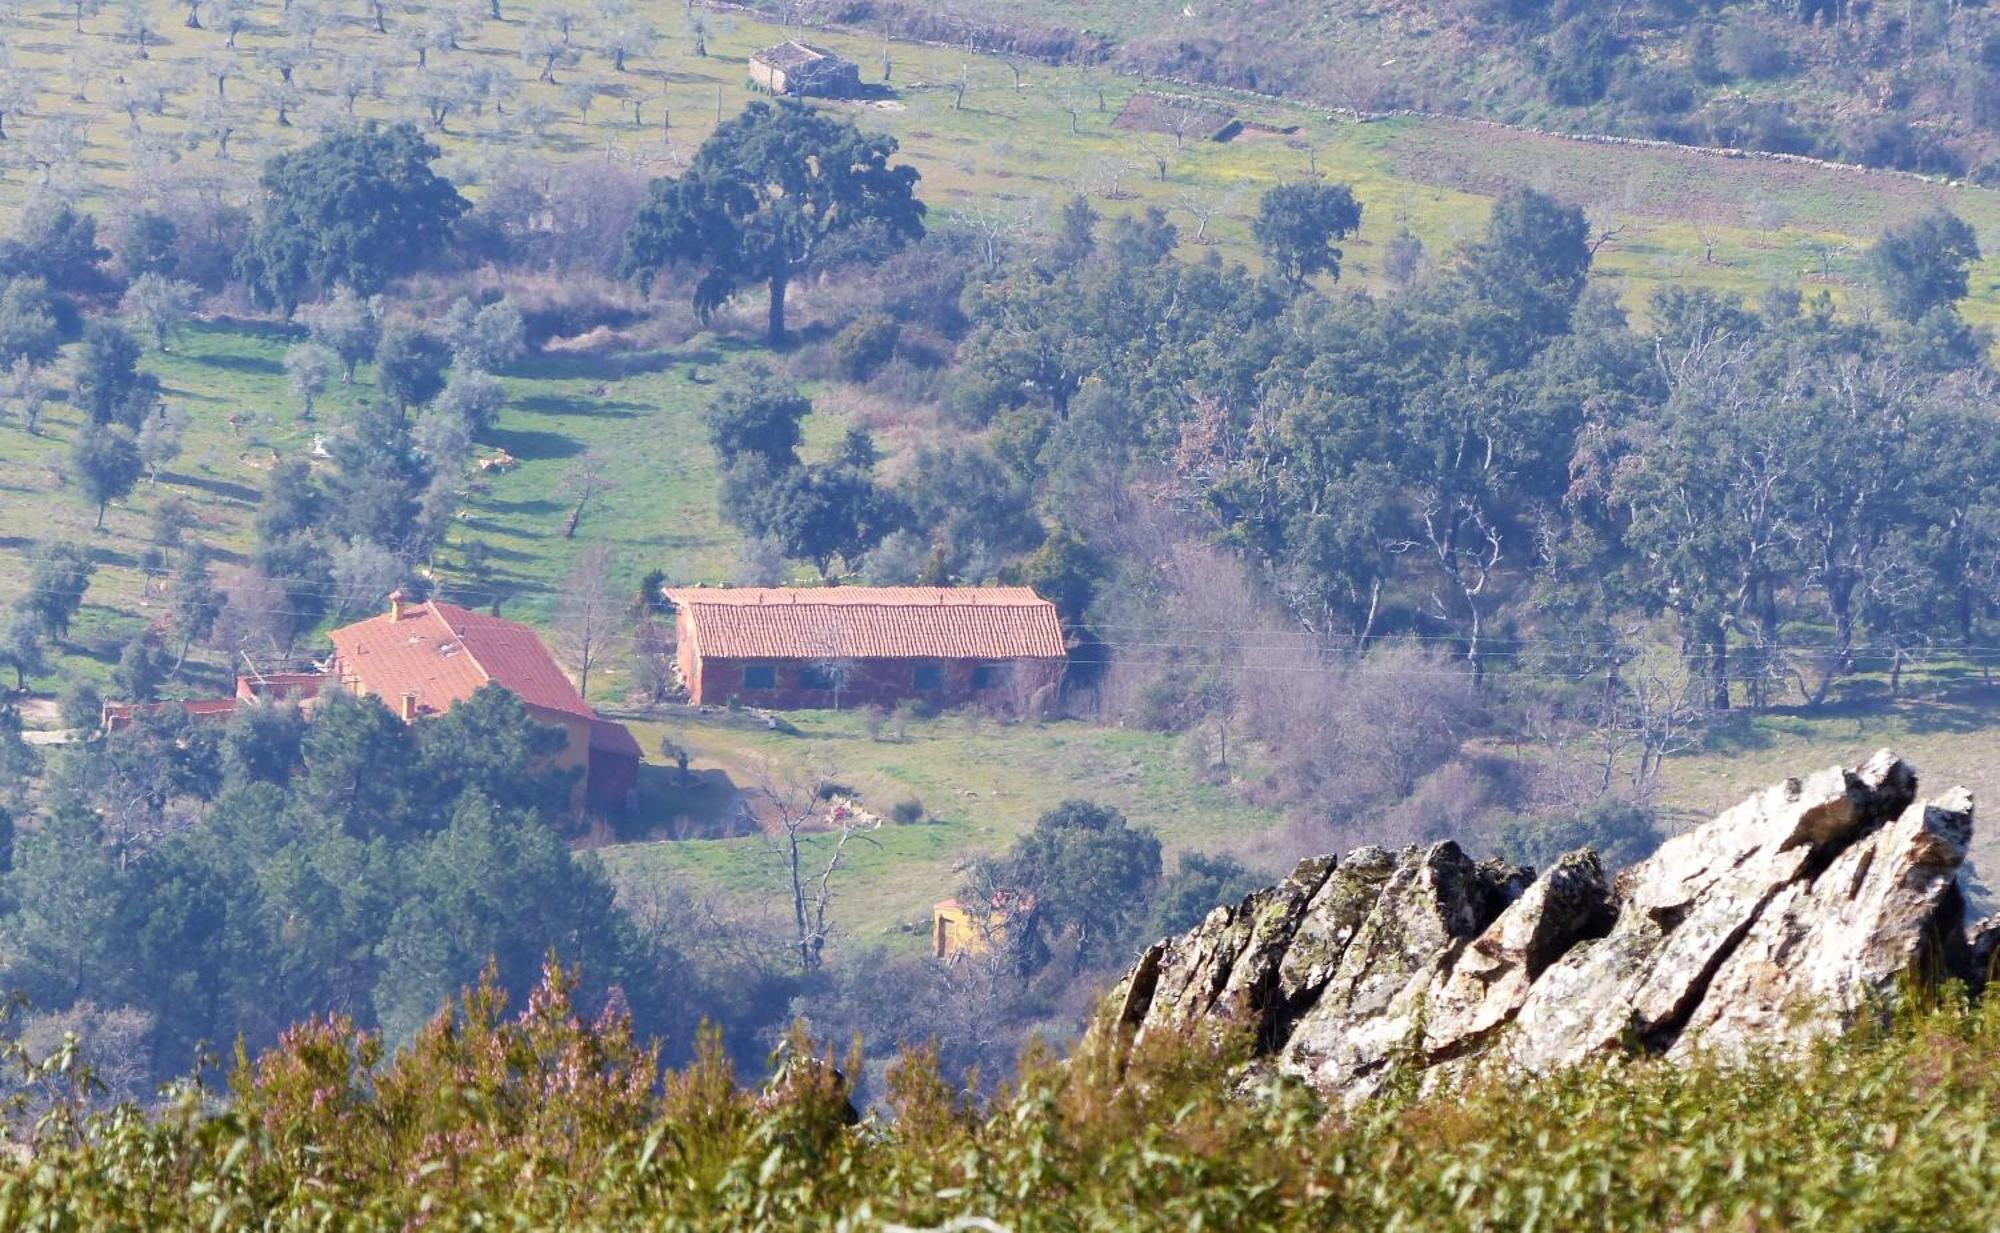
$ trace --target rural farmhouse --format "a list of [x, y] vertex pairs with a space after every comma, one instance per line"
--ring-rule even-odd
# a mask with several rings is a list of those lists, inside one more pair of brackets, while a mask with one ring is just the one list
[[600, 808], [621, 807], [635, 782], [641, 751], [625, 726], [596, 716], [532, 630], [522, 625], [441, 602], [407, 603], [399, 592], [391, 596], [387, 613], [331, 631], [335, 652], [330, 669], [342, 688], [358, 695], [378, 697], [408, 722], [447, 711], [490, 681], [514, 693], [537, 719], [565, 730], [567, 742], [555, 765], [583, 770], [575, 803]]
[[908, 698], [945, 706], [984, 703], [1021, 710], [1044, 700], [1060, 680], [1066, 650], [1055, 607], [1026, 587], [676, 588], [665, 593], [677, 609], [678, 663], [692, 703], [819, 708], [858, 704], [892, 705]]

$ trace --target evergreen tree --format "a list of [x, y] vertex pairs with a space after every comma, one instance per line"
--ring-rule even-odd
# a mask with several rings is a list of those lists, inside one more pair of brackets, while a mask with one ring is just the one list
[[343, 283], [364, 296], [377, 291], [392, 278], [423, 268], [446, 250], [452, 226], [470, 204], [429, 166], [441, 153], [406, 122], [382, 128], [372, 124], [329, 132], [307, 147], [275, 156], [267, 163], [261, 181], [263, 196], [258, 219], [239, 258], [239, 273], [263, 301], [291, 312], [302, 299], [327, 293]]
[[852, 123], [786, 99], [777, 103], [754, 102], [711, 134], [680, 178], [656, 180], [626, 239], [622, 272], [647, 286], [663, 268], [682, 263], [700, 270], [693, 304], [704, 319], [745, 285], [764, 284], [769, 290], [768, 334], [774, 344], [785, 340], [785, 295], [790, 283], [813, 269], [837, 237], [868, 227], [892, 245], [920, 238], [925, 207], [915, 196], [916, 169], [888, 162], [898, 146], [892, 138], [862, 134]]
[[1338, 280], [1343, 253], [1336, 243], [1359, 229], [1363, 209], [1348, 186], [1314, 182], [1275, 186], [1264, 194], [1251, 229], [1269, 266], [1296, 291], [1314, 274], [1326, 273]]
[[71, 452], [71, 471], [86, 499], [97, 508], [95, 528], [101, 530], [108, 504], [127, 495], [135, 485], [143, 469], [143, 461], [137, 444], [129, 430], [118, 424], [84, 426], [79, 433]]
[[1867, 268], [1889, 311], [1901, 321], [1916, 322], [1936, 307], [1952, 305], [1965, 297], [1969, 289], [1968, 266], [1983, 256], [1975, 234], [1969, 224], [1942, 207], [1934, 207], [1912, 222], [1886, 231], [1867, 253]]

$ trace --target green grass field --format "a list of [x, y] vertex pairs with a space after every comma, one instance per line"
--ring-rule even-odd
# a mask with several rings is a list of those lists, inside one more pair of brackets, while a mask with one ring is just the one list
[[[441, 561], [440, 582], [447, 594], [480, 606], [499, 599], [508, 614], [542, 622], [576, 551], [599, 541], [614, 547], [619, 584], [632, 584], [649, 568], [662, 564], [691, 579], [726, 580], [737, 546], [720, 522], [714, 503], [715, 461], [696, 420], [701, 388], [695, 376], [721, 363], [723, 350], [706, 345], [638, 366], [567, 357], [532, 359], [507, 379], [510, 400], [498, 426], [480, 446], [482, 457], [502, 448], [521, 461], [515, 470], [478, 477]], [[147, 619], [157, 582], [142, 568], [154, 507], [172, 493], [192, 503], [200, 521], [188, 534], [218, 549], [225, 571], [250, 549], [256, 505], [273, 457], [309, 451], [316, 432], [330, 431], [354, 395], [372, 395], [372, 375], [365, 365], [351, 390], [336, 387], [307, 424], [285, 382], [280, 357], [289, 338], [278, 330], [198, 325], [184, 331], [169, 353], [147, 361], [161, 378], [166, 398], [190, 414], [181, 456], [109, 511], [103, 532], [93, 532], [94, 511], [62, 475], [78, 416], [66, 406], [53, 407], [34, 436], [15, 420], [0, 421], [0, 545], [0, 597], [9, 600], [24, 586], [38, 541], [65, 537], [89, 544], [100, 563], [74, 637], [102, 662]], [[599, 455], [611, 487], [591, 503], [575, 538], [561, 536], [569, 505], [562, 492], [562, 475], [585, 450]], [[487, 544], [488, 562], [477, 572], [463, 568], [465, 544], [475, 538]], [[602, 398], [585, 394], [601, 384], [609, 387]]]
[[[806, 711], [788, 716], [799, 731], [794, 735], [692, 714], [667, 722], [639, 721], [630, 724], [650, 756], [665, 735], [694, 753], [692, 769], [755, 791], [760, 783], [821, 774], [856, 791], [868, 809], [886, 816], [898, 800], [919, 800], [927, 819], [913, 825], [886, 824], [848, 842], [836, 918], [845, 933], [862, 940], [897, 938], [909, 946], [923, 945], [930, 904], [955, 892], [968, 859], [1002, 851], [1045, 810], [1078, 795], [1117, 807], [1161, 835], [1169, 867], [1180, 850], [1248, 854], [1280, 820], [1277, 813], [1247, 805], [1230, 788], [1194, 783], [1178, 738], [1076, 723], [1006, 724], [959, 714], [910, 724], [903, 739], [871, 737], [861, 714]], [[665, 874], [722, 893], [743, 905], [784, 905], [783, 870], [759, 835], [619, 844], [600, 852], [617, 881], [636, 886]], [[717, 827], [726, 802], [707, 789], [685, 795], [665, 789], [656, 808], [667, 814], [689, 813], [692, 830]], [[812, 839], [815, 854], [830, 852], [830, 835]]]
[[[1093, 193], [1105, 209], [1169, 208], [1192, 235], [1195, 203], [1220, 208], [1207, 228], [1229, 257], [1250, 258], [1246, 227], [1260, 189], [1313, 172], [1354, 185], [1369, 213], [1350, 251], [1349, 279], [1374, 282], [1381, 246], [1406, 224], [1439, 253], [1478, 231], [1488, 197], [1509, 183], [1531, 183], [1585, 203], [1611, 232], [1598, 261], [1636, 303], [1650, 288], [1686, 279], [1754, 294], [1773, 281], [1825, 280], [1840, 293], [1854, 274], [1857, 252], [1882, 227], [1943, 199], [1985, 231], [2000, 224], [1993, 193], [1896, 177], [1626, 146], [1598, 146], [1468, 122], [1406, 119], [1360, 125], [1263, 99], [1223, 99], [1245, 118], [1299, 128], [1292, 137], [1248, 137], [1223, 144], [1115, 129], [1113, 119], [1142, 82], [1098, 72], [979, 57], [954, 49], [887, 44], [892, 71], [879, 99], [832, 104], [900, 140], [934, 209], [1004, 233], [1037, 227], [1068, 194]], [[32, 85], [30, 104], [9, 116], [0, 210], [16, 207], [42, 184], [106, 207], [171, 177], [231, 192], [268, 154], [298, 144], [347, 113], [338, 83], [360, 64], [380, 72], [381, 90], [357, 98], [356, 116], [416, 121], [447, 151], [447, 171], [473, 194], [493, 161], [521, 152], [616, 161], [651, 173], [672, 174], [716, 121], [752, 97], [744, 65], [754, 49], [797, 33], [728, 13], [708, 15], [707, 57], [697, 57], [683, 16], [670, 8], [657, 15], [660, 42], [617, 73], [586, 21], [573, 35], [578, 62], [545, 85], [520, 54], [534, 8], [502, 4], [507, 19], [464, 29], [457, 49], [428, 52], [422, 69], [406, 39], [438, 5], [399, 7], [378, 35], [363, 10], [326, 12], [309, 54], [274, 4], [255, 5], [231, 52], [220, 29], [185, 30], [182, 5], [140, 0], [152, 23], [144, 61], [121, 6], [86, 7], [80, 35], [72, 8], [24, 6], [0, 22], [15, 74]], [[435, 129], [424, 99], [474, 70], [503, 78], [509, 101], [454, 111]], [[885, 45], [876, 38], [815, 31], [810, 36], [856, 59], [871, 85], [880, 79]], [[2000, 318], [2000, 267], [1989, 263], [1975, 285], [1974, 317]], [[1130, 4], [1103, 4], [1104, 21], [1155, 16]], [[164, 105], [128, 117], [122, 104], [135, 91]], [[275, 56], [297, 57], [290, 92], [279, 86]], [[279, 96], [289, 99], [290, 128], [276, 126]], [[219, 157], [218, 131], [231, 130], [228, 160]]]
[[[905, 740], [873, 738], [854, 713], [792, 713], [797, 735], [777, 733], [737, 718], [688, 715], [630, 724], [651, 757], [663, 735], [691, 750], [695, 789], [672, 790], [664, 768], [651, 779], [646, 798], [650, 823], [682, 838], [615, 843], [598, 850], [617, 885], [634, 892], [665, 878], [718, 897], [735, 913], [778, 920], [787, 909], [784, 867], [760, 834], [722, 834], [736, 805], [724, 784], [755, 790], [759, 783], [826, 775], [855, 791], [869, 810], [885, 815], [898, 800], [920, 800], [928, 818], [915, 826], [888, 824], [848, 843], [833, 916], [848, 939], [914, 948], [925, 946], [929, 905], [956, 892], [969, 859], [1001, 852], [1045, 810], [1078, 795], [1115, 805], [1162, 836], [1168, 867], [1181, 851], [1226, 852], [1275, 875], [1306, 854], [1284, 830], [1281, 814], [1245, 803], [1240, 788], [1257, 770], [1241, 767], [1235, 787], [1194, 783], [1178, 738], [1067, 722], [1044, 725], [1000, 724], [956, 715], [911, 725]], [[1926, 681], [1905, 701], [1829, 707], [1820, 713], [1745, 715], [1717, 729], [1703, 752], [1670, 760], [1661, 778], [1659, 803], [1667, 830], [1695, 825], [1771, 784], [1830, 765], [1856, 765], [1877, 747], [1890, 747], [1917, 766], [1928, 793], [1963, 783], [1982, 801], [2000, 800], [2000, 697], [1971, 683], [1952, 687]], [[1988, 825], [1975, 836], [1974, 861], [1983, 868], [2000, 859], [2000, 826]], [[822, 865], [834, 839], [819, 834], [808, 848]]]

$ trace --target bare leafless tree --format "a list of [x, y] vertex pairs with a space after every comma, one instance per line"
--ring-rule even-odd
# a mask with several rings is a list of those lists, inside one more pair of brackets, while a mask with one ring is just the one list
[[562, 491], [566, 497], [573, 499], [574, 505], [566, 521], [563, 533], [565, 539], [573, 538], [589, 503], [593, 498], [613, 486], [604, 473], [604, 458], [597, 451], [591, 450], [580, 455], [565, 472], [562, 481]]
[[1042, 216], [1042, 207], [1036, 202], [1010, 202], [1003, 200], [989, 200], [967, 205], [959, 214], [960, 219], [978, 235], [986, 262], [990, 267], [998, 268], [1006, 254], [1008, 242], [1030, 232]]
[[1126, 159], [1109, 155], [1092, 158], [1081, 167], [1078, 175], [1070, 185], [1080, 195], [1094, 195], [1106, 200], [1124, 200], [1134, 195], [1124, 186], [1124, 180], [1134, 169], [1134, 164]]
[[674, 628], [671, 621], [662, 620], [649, 611], [642, 610], [635, 619], [632, 630], [633, 668], [636, 686], [645, 691], [649, 701], [656, 704], [664, 700], [676, 685], [676, 645]]
[[782, 868], [793, 917], [793, 945], [802, 973], [812, 973], [823, 967], [825, 947], [831, 932], [831, 911], [836, 895], [836, 878], [843, 868], [849, 843], [856, 838], [873, 843], [867, 832], [880, 827], [880, 820], [861, 813], [852, 802], [831, 796], [832, 780], [827, 774], [781, 775], [767, 767], [757, 778], [745, 807], [761, 814], [766, 849]]
[[1078, 91], [1070, 89], [1055, 89], [1048, 93], [1049, 101], [1068, 117], [1070, 134], [1075, 135], [1080, 133], [1080, 114], [1087, 101], [1086, 96]]
[[1213, 217], [1229, 210], [1237, 198], [1236, 189], [1220, 190], [1210, 188], [1192, 187], [1181, 192], [1175, 202], [1176, 206], [1196, 221], [1196, 229], [1188, 238], [1191, 243], [1206, 245], [1217, 243], [1216, 239], [1207, 233]]
[[1652, 798], [1664, 759], [1699, 747], [1704, 725], [1710, 716], [1703, 695], [1705, 682], [1673, 648], [1654, 646], [1621, 668], [1618, 679], [1623, 691], [1614, 703], [1613, 725], [1625, 731], [1638, 757], [1630, 778], [1633, 799], [1644, 804]]
[[1716, 250], [1721, 235], [1712, 221], [1708, 218], [1697, 216], [1689, 221], [1702, 247], [1702, 262], [1706, 265], [1717, 265]]
[[555, 632], [559, 652], [577, 668], [579, 693], [587, 696], [591, 672], [601, 661], [618, 625], [619, 605], [614, 595], [611, 576], [613, 557], [610, 546], [600, 543], [585, 548], [575, 559], [566, 577], [556, 615]]

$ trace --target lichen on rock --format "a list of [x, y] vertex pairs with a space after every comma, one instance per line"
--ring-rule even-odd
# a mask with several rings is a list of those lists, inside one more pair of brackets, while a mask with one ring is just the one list
[[1399, 1066], [1426, 1069], [1432, 1082], [1482, 1064], [1540, 1071], [1609, 1055], [1739, 1056], [1840, 1031], [1891, 1005], [1908, 982], [1955, 975], [1975, 987], [1985, 983], [2000, 933], [1992, 920], [1966, 928], [1960, 876], [1972, 827], [1972, 798], [1961, 788], [1919, 803], [1914, 769], [1885, 750], [1853, 769], [1833, 768], [1777, 785], [1666, 843], [1651, 857], [1610, 878], [1594, 851], [1568, 853], [1543, 874], [1469, 856], [1452, 842], [1390, 853], [1376, 847], [1305, 861], [1282, 883], [1215, 912], [1190, 933], [1152, 946], [1112, 994], [1110, 1021], [1142, 1034], [1250, 1022], [1260, 1049], [1259, 1066], [1298, 1076], [1330, 1096], [1349, 1101], [1375, 1094]]

